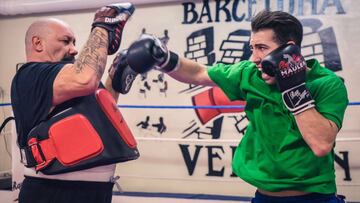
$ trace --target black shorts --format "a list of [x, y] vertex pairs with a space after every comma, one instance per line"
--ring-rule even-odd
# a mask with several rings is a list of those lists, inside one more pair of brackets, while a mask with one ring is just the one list
[[24, 180], [21, 187], [19, 197], [19, 203], [111, 203], [112, 197], [112, 191], [114, 183], [108, 182], [75, 181], [55, 180], [39, 178], [25, 176]]
[[251, 201], [251, 203], [309, 203], [307, 202], [316, 203], [345, 203], [344, 197], [340, 197], [334, 194], [327, 194], [311, 193], [303, 195], [295, 196], [282, 197], [270, 196], [259, 193], [261, 192], [256, 191], [255, 196]]

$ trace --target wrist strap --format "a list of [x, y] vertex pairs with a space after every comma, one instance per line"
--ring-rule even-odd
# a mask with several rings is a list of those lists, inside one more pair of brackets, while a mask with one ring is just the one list
[[299, 85], [291, 88], [292, 89], [285, 90], [282, 94], [282, 98], [285, 105], [294, 115], [298, 114], [310, 108], [315, 107], [315, 102], [312, 97], [305, 85], [305, 83], [303, 83]]
[[159, 71], [167, 73], [173, 71], [177, 69], [179, 65], [179, 56], [175, 53], [170, 51], [167, 53], [171, 56], [168, 56], [168, 60], [159, 67], [158, 68]]

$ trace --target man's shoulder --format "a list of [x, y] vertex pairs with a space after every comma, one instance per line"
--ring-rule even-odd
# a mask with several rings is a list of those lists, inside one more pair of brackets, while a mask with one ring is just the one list
[[334, 92], [340, 91], [343, 92], [347, 92], [346, 87], [343, 79], [334, 72], [331, 70], [323, 66], [316, 60], [312, 60], [312, 67], [310, 67], [309, 66], [310, 70], [307, 74], [307, 84], [313, 88], [321, 89], [323, 93], [324, 91], [327, 92], [327, 90]]
[[28, 62], [21, 66], [16, 73], [14, 79], [17, 78], [23, 80], [20, 78], [28, 78], [33, 76], [35, 77], [43, 75], [51, 74], [55, 74], [66, 64], [62, 63], [42, 62]]
[[61, 67], [65, 65], [65, 63], [55, 62], [57, 63], [53, 62], [28, 62], [24, 64], [19, 68], [18, 72], [21, 71], [27, 70], [28, 71], [32, 68], [46, 68], [57, 67], [57, 66]]
[[314, 59], [310, 59], [312, 60], [307, 60], [307, 64], [310, 69], [310, 73], [309, 71], [310, 76], [318, 78], [332, 78], [332, 77], [340, 79], [339, 76], [337, 76], [335, 72], [331, 70], [320, 64], [318, 60]]
[[39, 62], [28, 62], [21, 66], [16, 73], [12, 80], [12, 90], [16, 89], [20, 90], [21, 89], [27, 89], [34, 85], [38, 85], [40, 80], [43, 84], [46, 80], [50, 80], [55, 78], [57, 74], [61, 69], [64, 65], [64, 64], [59, 63]]
[[217, 68], [224, 69], [231, 68], [240, 69], [238, 68], [243, 69], [251, 70], [255, 68], [256, 68], [256, 64], [252, 62], [247, 60], [244, 60], [236, 63], [234, 63], [228, 64], [230, 63], [225, 63], [221, 62], [213, 64], [208, 66], [209, 69]]

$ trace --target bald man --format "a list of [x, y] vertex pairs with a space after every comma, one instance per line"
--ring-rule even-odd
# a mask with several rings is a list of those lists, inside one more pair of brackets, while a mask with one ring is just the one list
[[[111, 203], [113, 182], [111, 181], [115, 170], [115, 163], [134, 159], [139, 156], [135, 146], [128, 143], [131, 147], [126, 146], [122, 141], [108, 139], [115, 145], [110, 145], [119, 155], [115, 157], [106, 151], [109, 147], [104, 140], [105, 135], [109, 137], [114, 136], [117, 140], [126, 133], [116, 131], [117, 127], [120, 129], [125, 126], [116, 126], [110, 118], [115, 119], [119, 112], [112, 113], [107, 103], [114, 105], [119, 93], [113, 90], [111, 77], [107, 78], [105, 85], [101, 84], [101, 79], [105, 69], [108, 55], [116, 52], [120, 44], [122, 31], [127, 20], [134, 11], [134, 7], [130, 4], [117, 4], [104, 7], [96, 12], [90, 35], [76, 60], [74, 59], [78, 52], [75, 46], [76, 39], [73, 31], [68, 24], [58, 19], [50, 18], [35, 21], [29, 27], [25, 35], [26, 63], [18, 71], [13, 80], [11, 89], [12, 105], [15, 117], [18, 136], [18, 142], [22, 155], [22, 161], [26, 166], [24, 171], [25, 177], [20, 191], [19, 198], [19, 203], [36, 202], [77, 202]], [[110, 154], [110, 158], [104, 158], [103, 153]], [[63, 140], [68, 134], [69, 138]], [[124, 151], [125, 155], [121, 155]]]

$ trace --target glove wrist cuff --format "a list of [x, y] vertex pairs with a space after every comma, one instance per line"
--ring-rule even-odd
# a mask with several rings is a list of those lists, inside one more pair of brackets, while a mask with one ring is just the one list
[[173, 71], [177, 69], [179, 66], [179, 57], [176, 53], [169, 51], [168, 54], [167, 60], [160, 66], [157, 69], [162, 72], [168, 73]]
[[301, 108], [294, 112], [291, 113], [295, 116], [311, 108], [314, 108], [315, 106], [315, 104], [313, 103], [311, 104], [307, 104], [309, 105], [304, 106]]
[[299, 85], [291, 88], [282, 92], [282, 98], [285, 105], [294, 115], [296, 115], [310, 108], [311, 108], [315, 107], [315, 102], [312, 97], [308, 89], [306, 88], [305, 83], [303, 83]]

